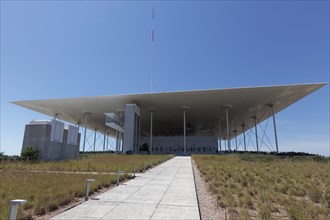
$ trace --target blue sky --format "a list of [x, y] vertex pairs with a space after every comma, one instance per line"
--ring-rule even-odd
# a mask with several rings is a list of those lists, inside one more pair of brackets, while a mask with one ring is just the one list
[[[323, 82], [329, 82], [329, 1], [185, 1], [175, 2], [171, 1], [143, 2], [82, 1], [1, 1], [1, 150], [8, 154], [20, 154], [25, 124], [34, 119], [48, 119], [48, 117], [14, 105], [8, 102], [18, 100], [41, 99], [137, 93], [150, 92], [152, 7], [155, 9], [155, 66], [153, 87], [155, 92], [255, 86]], [[329, 155], [329, 84], [294, 105], [277, 114], [280, 151], [302, 151], [325, 155]]]

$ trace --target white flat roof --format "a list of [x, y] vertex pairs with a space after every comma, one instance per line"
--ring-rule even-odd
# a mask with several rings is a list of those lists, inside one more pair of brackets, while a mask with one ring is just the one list
[[[18, 101], [13, 102], [14, 104], [51, 116], [58, 114], [60, 119], [75, 124], [79, 123], [84, 126], [84, 113], [89, 111], [90, 115], [87, 126], [91, 129], [105, 130], [105, 113], [110, 112], [118, 112], [118, 110], [124, 110], [126, 104], [133, 103], [137, 104], [140, 108], [141, 112], [141, 133], [148, 135], [150, 123], [150, 116], [149, 109], [154, 107], [153, 120], [153, 132], [155, 136], [160, 135], [182, 135], [183, 131], [183, 118], [182, 107], [187, 105], [188, 109], [186, 113], [187, 135], [218, 135], [218, 131], [219, 117], [221, 120], [221, 137], [226, 137], [225, 114], [224, 105], [230, 105], [229, 114], [229, 120], [231, 133], [236, 129], [238, 136], [242, 131], [241, 123], [245, 123], [247, 128], [254, 126], [254, 119], [250, 116], [256, 116], [259, 123], [266, 119], [270, 116], [270, 109], [269, 105], [273, 105], [274, 113], [279, 112], [289, 106], [327, 84], [328, 83], [316, 83], [314, 84], [284, 85], [276, 86], [267, 86], [243, 88], [215, 89], [207, 90], [154, 93], [106, 96], [40, 100]], [[110, 135], [114, 136], [116, 131], [109, 129]]]

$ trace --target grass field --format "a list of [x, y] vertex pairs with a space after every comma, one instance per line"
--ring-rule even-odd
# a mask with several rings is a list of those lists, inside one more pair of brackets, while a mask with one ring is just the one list
[[[0, 176], [0, 219], [8, 219], [9, 201], [13, 199], [27, 199], [28, 203], [19, 208], [18, 219], [32, 219], [33, 216], [42, 215], [55, 210], [62, 205], [66, 205], [80, 197], [84, 197], [85, 180], [91, 178], [97, 181], [91, 184], [91, 193], [102, 188], [111, 186], [116, 183], [116, 175], [92, 174], [79, 174], [57, 173], [37, 172], [39, 173], [27, 172], [28, 171], [73, 171], [96, 172], [113, 172], [118, 170], [122, 170], [126, 172], [132, 172], [134, 163], [138, 172], [144, 170], [144, 164], [150, 168], [174, 156], [162, 155], [122, 155], [96, 154], [94, 155], [85, 155], [82, 159], [74, 161], [50, 162], [36, 162], [32, 163], [26, 162], [12, 162], [14, 163], [5, 162], [0, 164], [1, 169]], [[126, 174], [121, 176], [122, 181], [130, 177], [130, 175]]]
[[317, 219], [330, 219], [330, 163], [329, 159], [320, 160], [310, 157], [304, 157], [282, 158], [270, 155], [210, 155], [200, 156], [194, 155], [192, 159], [196, 162], [197, 166], [211, 193], [216, 196], [218, 206], [227, 210], [230, 219], [300, 219], [304, 220]]
[[126, 172], [133, 172], [133, 167], [135, 166], [137, 171], [143, 171], [144, 167], [144, 163], [148, 167], [156, 165], [164, 161], [173, 157], [174, 156], [168, 155], [125, 155], [103, 154], [82, 154], [78, 160], [73, 160], [54, 162], [25, 162], [19, 161], [15, 162], [11, 161], [5, 161], [0, 164], [0, 170], [14, 170], [53, 171], [62, 171], [85, 172], [115, 172], [119, 170]]

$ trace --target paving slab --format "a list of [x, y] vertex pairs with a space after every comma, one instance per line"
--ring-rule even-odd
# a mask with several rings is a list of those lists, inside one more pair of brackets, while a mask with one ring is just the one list
[[67, 211], [53, 218], [54, 219], [132, 219], [183, 219], [187, 220], [192, 219], [200, 219], [199, 211], [191, 163], [191, 157], [180, 157], [178, 156], [165, 162], [154, 168], [149, 170], [145, 173], [137, 174], [135, 178], [96, 197], [97, 200], [90, 200]]

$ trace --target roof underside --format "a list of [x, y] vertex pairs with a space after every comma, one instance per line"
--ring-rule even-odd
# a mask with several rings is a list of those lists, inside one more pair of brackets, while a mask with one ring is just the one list
[[[256, 116], [258, 124], [259, 123], [271, 116], [269, 105], [273, 105], [274, 113], [277, 113], [318, 89], [325, 85], [325, 83], [311, 84], [259, 87], [208, 90], [177, 92], [157, 93], [93, 97], [58, 99], [23, 101], [18, 101], [13, 103], [26, 108], [51, 116], [58, 114], [60, 119], [75, 124], [84, 124], [84, 118], [85, 112], [90, 112], [87, 122], [88, 128], [104, 131], [107, 127], [105, 125], [105, 117], [104, 113], [111, 112], [118, 112], [118, 110], [124, 110], [126, 104], [135, 103], [140, 107], [141, 113], [141, 130], [142, 134], [148, 134], [150, 125], [150, 108], [154, 108], [153, 119], [153, 131], [154, 135], [183, 135], [183, 112], [182, 107], [187, 105], [186, 115], [187, 135], [219, 135], [219, 118], [221, 123], [221, 136], [225, 138], [226, 113], [223, 105], [230, 105], [229, 112], [229, 119], [230, 129], [232, 133], [230, 137], [234, 137], [234, 130], [237, 130], [236, 136], [242, 133], [241, 123], [245, 123], [245, 130], [254, 126], [254, 120], [251, 116]], [[114, 137], [115, 131], [108, 128], [107, 132]]]

